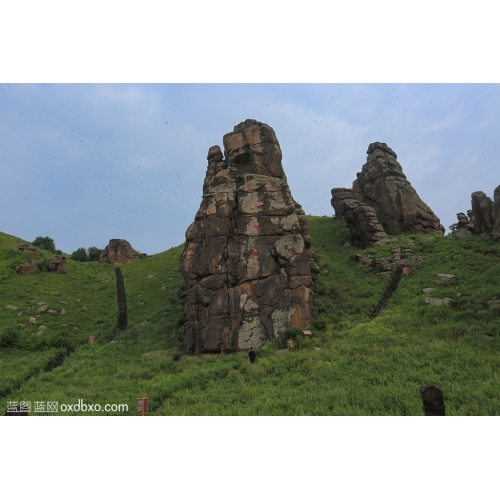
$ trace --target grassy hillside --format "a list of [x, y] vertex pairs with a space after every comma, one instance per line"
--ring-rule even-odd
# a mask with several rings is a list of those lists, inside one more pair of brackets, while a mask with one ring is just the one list
[[[428, 240], [428, 235], [403, 235], [394, 243], [364, 251], [345, 245], [348, 232], [345, 224], [328, 217], [309, 217], [315, 259], [320, 269], [313, 276], [315, 287], [315, 304], [320, 314], [309, 327], [313, 332], [313, 339], [302, 339], [295, 330], [286, 333], [297, 336], [297, 351], [276, 356], [275, 351], [284, 347], [285, 339], [273, 341], [257, 351], [257, 364], [249, 365], [247, 353], [194, 357], [180, 356], [175, 349], [182, 335], [185, 285], [177, 268], [182, 246], [121, 267], [127, 292], [128, 328], [123, 332], [116, 330], [117, 308], [114, 266], [69, 261], [67, 275], [42, 273], [32, 276], [20, 276], [11, 270], [16, 263], [24, 262], [16, 247], [22, 241], [0, 233], [0, 290], [0, 396], [0, 411], [3, 415], [8, 401], [55, 401], [69, 405], [81, 400], [88, 404], [126, 404], [129, 408], [99, 413], [136, 415], [136, 398], [148, 396], [151, 415], [422, 415], [419, 386], [437, 384], [443, 388], [447, 415], [500, 415], [499, 388], [500, 300], [500, 246], [487, 239], [456, 240], [452, 235]], [[403, 276], [396, 291], [378, 318], [369, 319], [391, 278], [356, 261], [355, 253], [388, 258], [394, 245], [422, 256], [423, 261], [412, 266], [410, 276]], [[39, 315], [36, 327], [29, 326], [29, 317], [36, 314], [39, 302], [45, 302], [57, 313]], [[435, 278], [438, 273], [456, 274], [459, 281], [437, 284]], [[424, 302], [427, 296], [452, 299], [447, 304], [429, 305]], [[63, 364], [48, 372], [48, 364], [66, 354]], [[88, 345], [88, 335], [97, 335], [97, 344]], [[48, 327], [39, 335], [35, 335], [41, 323]], [[58, 414], [90, 414], [81, 411], [62, 413]], [[435, 288], [425, 296], [422, 288]]]

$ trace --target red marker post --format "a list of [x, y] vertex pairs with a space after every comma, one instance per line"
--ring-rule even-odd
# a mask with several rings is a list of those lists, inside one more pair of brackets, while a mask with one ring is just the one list
[[89, 336], [89, 342], [90, 344], [94, 344], [96, 341], [96, 336]]
[[137, 403], [137, 412], [140, 414], [145, 415], [148, 411], [148, 398], [143, 397], [145, 398], [138, 398]]
[[410, 273], [410, 268], [408, 267], [404, 267], [403, 269], [403, 273], [408, 276]]

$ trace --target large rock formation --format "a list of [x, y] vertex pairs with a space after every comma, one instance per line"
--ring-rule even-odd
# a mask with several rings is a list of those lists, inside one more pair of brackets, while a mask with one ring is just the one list
[[281, 162], [282, 156], [280, 147], [272, 127], [254, 120], [246, 120], [223, 137], [225, 161], [219, 146], [210, 147], [208, 154], [208, 164], [200, 209], [186, 233], [186, 244], [181, 257], [180, 268], [187, 283], [186, 333], [180, 347], [187, 353], [198, 353], [257, 347], [280, 334], [287, 327], [301, 327], [313, 317], [312, 284], [309, 267], [310, 237], [305, 214], [292, 197]]
[[345, 200], [350, 200], [354, 199], [354, 197], [352, 189], [344, 188], [332, 188], [331, 191], [332, 198], [331, 199], [331, 204], [335, 211], [334, 220], [342, 220], [344, 215], [343, 213], [342, 204]]
[[474, 230], [475, 234], [482, 235], [490, 234], [493, 230], [494, 223], [493, 218], [493, 204], [491, 198], [481, 191], [476, 191], [471, 194], [471, 199], [472, 213], [471, 220], [474, 226]]
[[119, 264], [140, 260], [140, 254], [132, 248], [129, 242], [123, 239], [111, 239], [109, 243], [101, 253], [99, 258], [100, 262]]
[[349, 228], [351, 235], [351, 243], [356, 246], [363, 248], [383, 244], [389, 242], [390, 240], [376, 216], [375, 210], [370, 206], [352, 198], [343, 200], [341, 210]]
[[495, 240], [500, 240], [500, 185], [495, 188], [494, 194], [494, 198], [492, 208], [492, 213], [494, 225], [492, 235]]
[[353, 192], [355, 199], [368, 204], [374, 208], [378, 218], [386, 233], [390, 235], [405, 233], [415, 233], [420, 230], [428, 230], [442, 233], [443, 229], [438, 218], [433, 212], [420, 198], [404, 174], [401, 166], [398, 162], [396, 153], [384, 143], [376, 142], [370, 144], [367, 151], [367, 160], [353, 184]]

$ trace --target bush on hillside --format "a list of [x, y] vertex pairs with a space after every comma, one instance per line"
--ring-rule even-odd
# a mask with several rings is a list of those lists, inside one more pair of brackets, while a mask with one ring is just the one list
[[73, 252], [71, 255], [71, 259], [77, 261], [83, 262], [87, 262], [89, 261], [89, 257], [85, 248], [81, 247]]
[[46, 250], [52, 252], [56, 252], [56, 250], [55, 243], [53, 239], [47, 236], [45, 237], [37, 236], [31, 243], [32, 245]]
[[100, 255], [103, 250], [96, 247], [90, 247], [87, 249], [89, 260], [92, 261], [99, 261], [99, 259]]

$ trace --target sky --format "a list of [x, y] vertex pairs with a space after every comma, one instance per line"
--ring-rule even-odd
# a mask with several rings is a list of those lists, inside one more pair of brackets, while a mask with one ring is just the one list
[[142, 84], [4, 83], [0, 84], [0, 169], [4, 194], [0, 197], [1, 231], [31, 241], [38, 236], [51, 236], [60, 250], [70, 253], [78, 248], [105, 247], [112, 238], [127, 239], [136, 250], [152, 255], [184, 243], [184, 234], [200, 206], [209, 146], [222, 145], [222, 136], [248, 117], [269, 124], [275, 131], [283, 153], [283, 165], [292, 194], [307, 214], [332, 216], [330, 189], [350, 186], [365, 162], [369, 142], [385, 142], [396, 152], [403, 171], [423, 201], [430, 206], [446, 228], [456, 222], [456, 213], [469, 210], [472, 191], [484, 191], [490, 198], [500, 181], [498, 162], [500, 150], [500, 88], [497, 84], [321, 83]]

